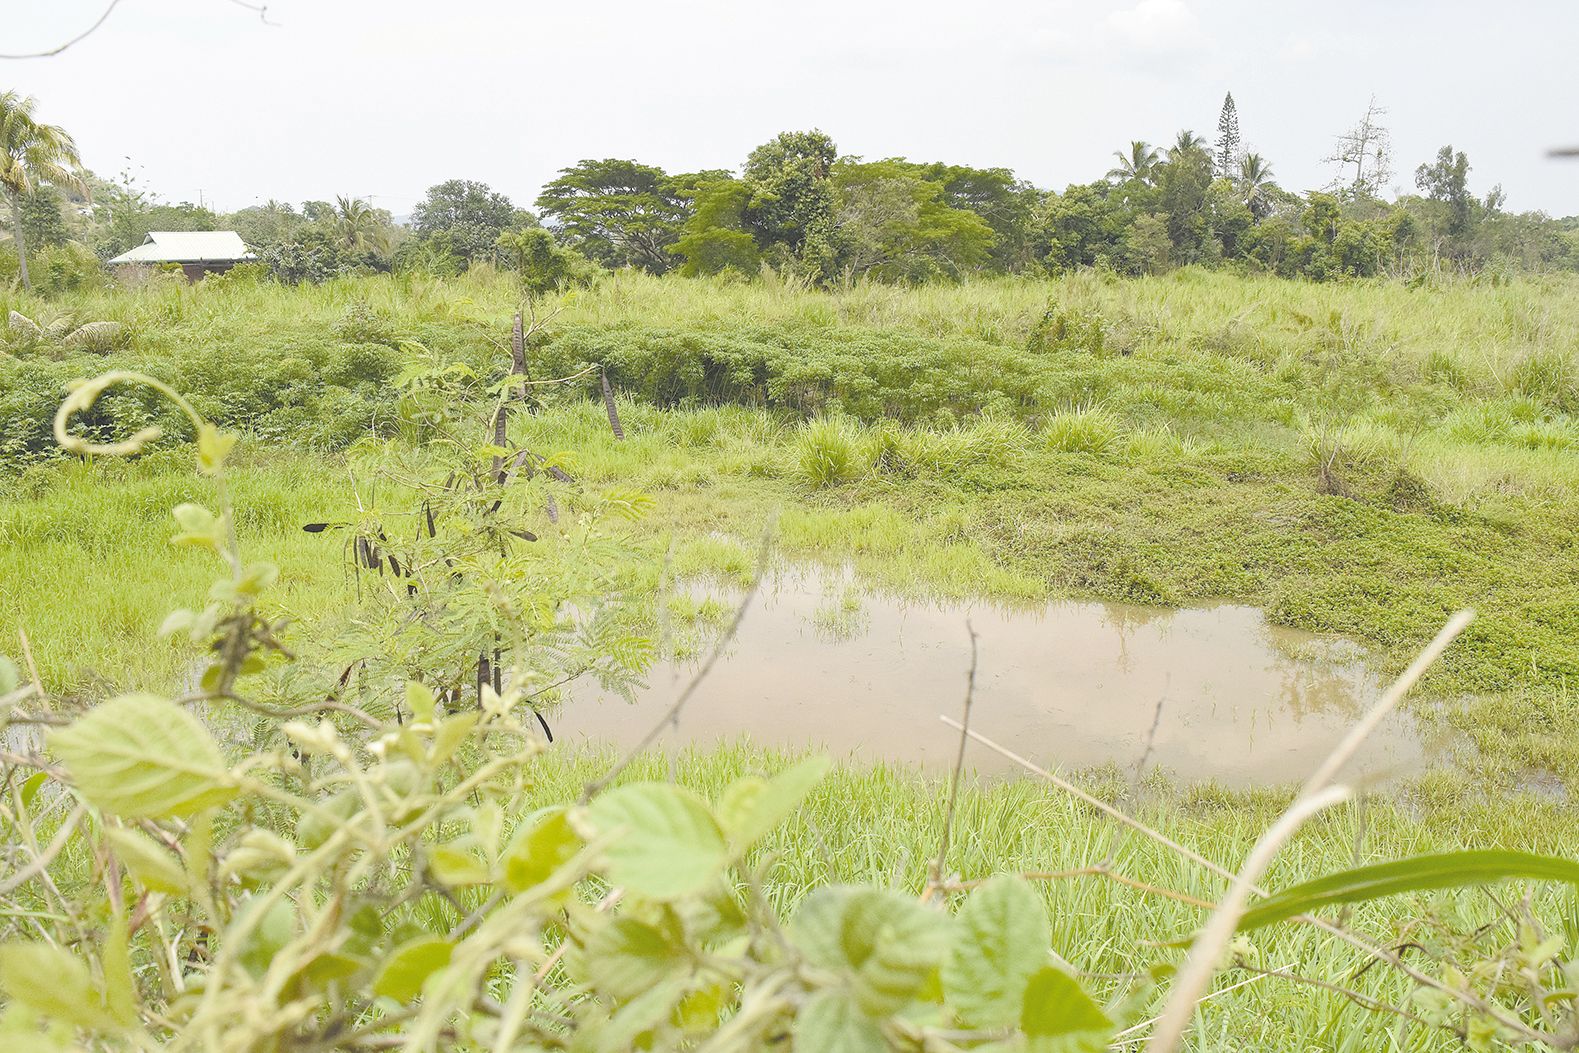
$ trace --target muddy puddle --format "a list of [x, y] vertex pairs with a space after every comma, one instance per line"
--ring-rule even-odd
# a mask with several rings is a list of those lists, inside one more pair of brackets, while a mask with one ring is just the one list
[[[778, 572], [765, 581], [736, 638], [661, 742], [670, 750], [742, 740], [773, 747], [819, 747], [856, 762], [902, 762], [941, 772], [951, 768], [959, 738], [939, 721], [939, 714], [959, 716], [970, 657], [967, 617], [978, 634], [979, 658], [973, 728], [1043, 765], [1065, 769], [1105, 765], [1162, 767], [1184, 781], [1215, 780], [1234, 786], [1289, 783], [1308, 775], [1382, 686], [1354, 643], [1271, 626], [1257, 608], [1229, 605], [1173, 610], [1094, 602], [1059, 602], [1029, 610], [988, 604], [908, 601], [864, 590], [846, 575], [801, 569]], [[658, 663], [634, 704], [585, 688], [553, 720], [562, 742], [631, 747], [661, 718], [697, 667], [695, 660]], [[1409, 714], [1397, 714], [1371, 739], [1352, 768], [1376, 779], [1423, 769], [1432, 754]], [[1018, 771], [1012, 763], [973, 742], [967, 750], [967, 766], [985, 774]], [[736, 599], [718, 589], [697, 592]]]

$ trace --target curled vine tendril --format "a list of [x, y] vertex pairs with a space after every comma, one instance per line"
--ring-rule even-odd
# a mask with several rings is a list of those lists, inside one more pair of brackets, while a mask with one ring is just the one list
[[158, 426], [143, 427], [125, 440], [109, 443], [95, 443], [84, 437], [68, 432], [71, 418], [90, 409], [104, 392], [118, 384], [141, 385], [155, 390], [170, 400], [192, 421], [195, 432], [201, 432], [207, 423], [186, 398], [166, 384], [148, 375], [132, 371], [110, 371], [90, 380], [75, 380], [68, 385], [68, 394], [56, 413], [53, 424], [54, 437], [60, 446], [69, 452], [85, 456], [95, 455], [117, 457], [134, 455], [164, 434]]

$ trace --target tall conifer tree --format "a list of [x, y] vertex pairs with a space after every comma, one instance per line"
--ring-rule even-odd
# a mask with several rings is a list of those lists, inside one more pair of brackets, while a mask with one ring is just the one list
[[1226, 95], [1220, 115], [1218, 127], [1219, 134], [1214, 149], [1214, 157], [1218, 176], [1232, 179], [1237, 173], [1241, 156], [1241, 143], [1237, 112], [1231, 92]]

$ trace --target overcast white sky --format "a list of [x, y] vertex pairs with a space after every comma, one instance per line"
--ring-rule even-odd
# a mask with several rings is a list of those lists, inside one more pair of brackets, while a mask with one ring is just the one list
[[[1245, 145], [1268, 156], [1282, 185], [1301, 191], [1326, 183], [1332, 138], [1360, 116], [1373, 92], [1388, 109], [1396, 153], [1394, 185], [1411, 186], [1413, 169], [1446, 142], [1468, 152], [1477, 194], [1501, 181], [1514, 208], [1579, 214], [1579, 161], [1547, 161], [1546, 148], [1579, 142], [1579, 3], [1574, 0], [1290, 0], [894, 0], [645, 0], [268, 0], [269, 25], [231, 0], [122, 0], [99, 32], [56, 58], [0, 62], [0, 85], [38, 96], [43, 118], [72, 130], [90, 167], [112, 177], [129, 162], [162, 197], [233, 209], [258, 202], [360, 195], [401, 215], [430, 184], [450, 178], [481, 179], [526, 205], [557, 169], [585, 157], [633, 157], [675, 171], [736, 167], [751, 148], [781, 130], [822, 127], [846, 153], [1010, 167], [1042, 187], [1098, 179], [1131, 137], [1166, 143], [1184, 126], [1212, 139], [1224, 91], [1235, 93]], [[109, 0], [0, 0], [0, 53], [52, 47], [91, 24]]]

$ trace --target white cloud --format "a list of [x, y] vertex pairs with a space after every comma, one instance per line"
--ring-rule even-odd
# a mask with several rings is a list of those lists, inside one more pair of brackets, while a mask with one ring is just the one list
[[1121, 46], [1153, 54], [1169, 53], [1198, 47], [1203, 35], [1195, 13], [1184, 0], [1142, 0], [1133, 8], [1112, 12], [1105, 22]]

